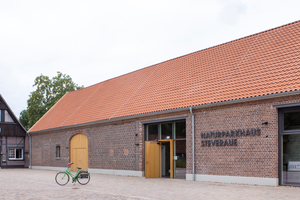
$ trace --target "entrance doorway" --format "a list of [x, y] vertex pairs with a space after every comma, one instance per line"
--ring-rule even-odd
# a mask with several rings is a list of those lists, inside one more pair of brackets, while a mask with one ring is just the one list
[[166, 178], [170, 178], [170, 174], [171, 169], [170, 164], [171, 164], [170, 155], [170, 142], [162, 142], [160, 143], [161, 149], [161, 177]]
[[73, 171], [77, 171], [77, 167], [83, 168], [81, 169], [84, 170], [88, 170], [88, 138], [83, 134], [77, 134], [71, 138], [70, 145], [70, 161], [74, 163], [75, 164], [71, 165], [71, 170]]
[[158, 123], [156, 122], [148, 122], [145, 127], [145, 178], [157, 178], [162, 177], [169, 178], [186, 179], [186, 120], [179, 120], [177, 121], [166, 121]]
[[145, 178], [158, 178], [162, 177], [169, 178], [173, 178], [174, 176], [174, 167], [173, 144], [173, 140], [171, 139], [165, 139], [167, 140], [150, 141], [146, 141], [145, 144], [145, 158], [146, 156], [145, 163]]
[[299, 152], [300, 146], [300, 107], [291, 107], [289, 108], [285, 108], [279, 109], [279, 127], [278, 125], [279, 131], [279, 156], [280, 154], [279, 163], [279, 184], [282, 185], [296, 186], [300, 186], [300, 150]]

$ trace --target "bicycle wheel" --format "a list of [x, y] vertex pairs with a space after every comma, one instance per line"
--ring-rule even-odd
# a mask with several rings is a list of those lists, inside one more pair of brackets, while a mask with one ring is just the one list
[[55, 179], [56, 183], [62, 186], [66, 185], [69, 181], [69, 175], [64, 172], [59, 172], [58, 174], [57, 172]]
[[78, 183], [82, 184], [80, 185], [85, 185], [86, 184], [90, 181], [90, 177], [89, 173], [85, 172], [80, 172], [77, 177], [78, 179], [77, 178]]

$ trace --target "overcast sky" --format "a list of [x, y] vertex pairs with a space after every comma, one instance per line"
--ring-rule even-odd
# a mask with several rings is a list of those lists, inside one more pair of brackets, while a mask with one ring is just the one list
[[300, 0], [178, 0], [87, 0], [83, 1], [69, 0], [18, 0], [0, 0], [0, 92], [18, 118], [21, 110], [26, 109], [30, 92], [36, 90], [32, 86], [36, 77], [42, 74], [51, 78], [57, 75], [57, 71], [70, 75], [75, 83], [86, 87], [120, 75], [180, 56], [263, 31], [296, 21], [300, 19]]

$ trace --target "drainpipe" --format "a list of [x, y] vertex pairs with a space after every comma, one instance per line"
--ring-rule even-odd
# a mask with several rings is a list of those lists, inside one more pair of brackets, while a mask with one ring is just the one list
[[195, 143], [194, 138], [195, 140], [194, 131], [194, 113], [193, 115], [192, 107], [190, 107], [190, 112], [192, 116], [192, 169], [193, 177], [193, 181], [195, 181], [195, 147], [194, 145]]
[[29, 151], [30, 155], [30, 164], [29, 169], [32, 169], [32, 144], [31, 135], [28, 133], [27, 133], [29, 137], [29, 143], [30, 147]]

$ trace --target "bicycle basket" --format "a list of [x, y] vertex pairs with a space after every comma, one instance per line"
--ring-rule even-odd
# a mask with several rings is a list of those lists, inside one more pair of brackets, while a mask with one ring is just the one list
[[80, 178], [83, 179], [84, 178], [88, 178], [88, 174], [80, 174]]

